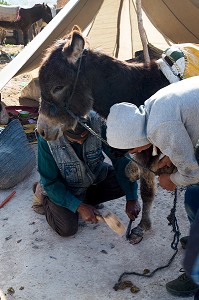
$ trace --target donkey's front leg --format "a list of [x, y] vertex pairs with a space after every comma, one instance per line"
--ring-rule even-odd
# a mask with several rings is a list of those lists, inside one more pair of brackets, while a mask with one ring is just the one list
[[135, 244], [139, 243], [142, 239], [145, 231], [151, 229], [151, 225], [150, 212], [153, 200], [154, 200], [155, 192], [155, 176], [153, 173], [146, 171], [140, 173], [140, 192], [143, 203], [142, 212], [142, 216], [140, 222], [137, 227], [133, 228], [130, 235], [130, 239], [129, 239], [131, 244]]
[[142, 217], [138, 226], [139, 226], [143, 229], [142, 230], [146, 231], [151, 229], [151, 224], [150, 213], [153, 200], [154, 200], [156, 187], [155, 182], [155, 176], [152, 172], [148, 171], [145, 171], [141, 173], [140, 184], [140, 192], [143, 203], [142, 212]]
[[142, 212], [142, 216], [140, 222], [138, 226], [132, 229], [130, 237], [130, 241], [132, 244], [136, 244], [140, 242], [142, 239], [145, 231], [149, 230], [151, 227], [150, 212], [153, 200], [155, 196], [155, 191], [156, 187], [155, 180], [155, 175], [154, 173], [149, 170], [151, 170], [155, 171], [157, 168], [157, 164], [159, 159], [159, 155], [153, 156], [152, 155], [152, 147], [150, 147], [150, 148], [140, 153], [136, 153], [136, 160], [145, 168], [140, 168], [140, 192], [143, 203]]

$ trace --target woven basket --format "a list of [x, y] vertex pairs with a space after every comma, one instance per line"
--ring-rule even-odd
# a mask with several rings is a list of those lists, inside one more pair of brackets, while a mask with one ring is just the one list
[[0, 134], [0, 189], [7, 189], [12, 187], [22, 181], [25, 177], [31, 173], [36, 164], [36, 160], [34, 151], [29, 144], [25, 133], [22, 126], [18, 120], [12, 120]]

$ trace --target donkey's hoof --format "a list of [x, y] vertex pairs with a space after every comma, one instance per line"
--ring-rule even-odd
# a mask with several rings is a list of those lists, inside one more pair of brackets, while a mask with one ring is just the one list
[[138, 226], [138, 227], [133, 228], [131, 231], [129, 238], [129, 242], [132, 244], [137, 244], [143, 239], [144, 231], [141, 227]]

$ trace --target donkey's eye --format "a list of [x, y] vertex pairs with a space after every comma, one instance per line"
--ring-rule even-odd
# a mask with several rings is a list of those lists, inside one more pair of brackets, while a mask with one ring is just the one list
[[54, 94], [58, 92], [61, 92], [64, 88], [64, 86], [57, 86], [52, 90], [53, 94]]
[[50, 90], [52, 96], [55, 101], [59, 101], [61, 96], [62, 98], [66, 93], [67, 89], [68, 91], [68, 86], [66, 85], [56, 85], [58, 86], [53, 86], [51, 90], [51, 92]]

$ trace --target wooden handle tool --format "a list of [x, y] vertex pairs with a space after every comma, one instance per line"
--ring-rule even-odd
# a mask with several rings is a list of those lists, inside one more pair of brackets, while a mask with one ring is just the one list
[[123, 235], [126, 230], [125, 226], [124, 226], [116, 215], [109, 211], [107, 211], [102, 214], [104, 215], [96, 215], [96, 219], [99, 221], [103, 221], [115, 232], [119, 235]]
[[[0, 208], [1, 208], [13, 197], [16, 193], [16, 191], [14, 191], [7, 197], [6, 198], [3, 202], [0, 203]], [[1, 299], [1, 298], [0, 297], [0, 299]]]

